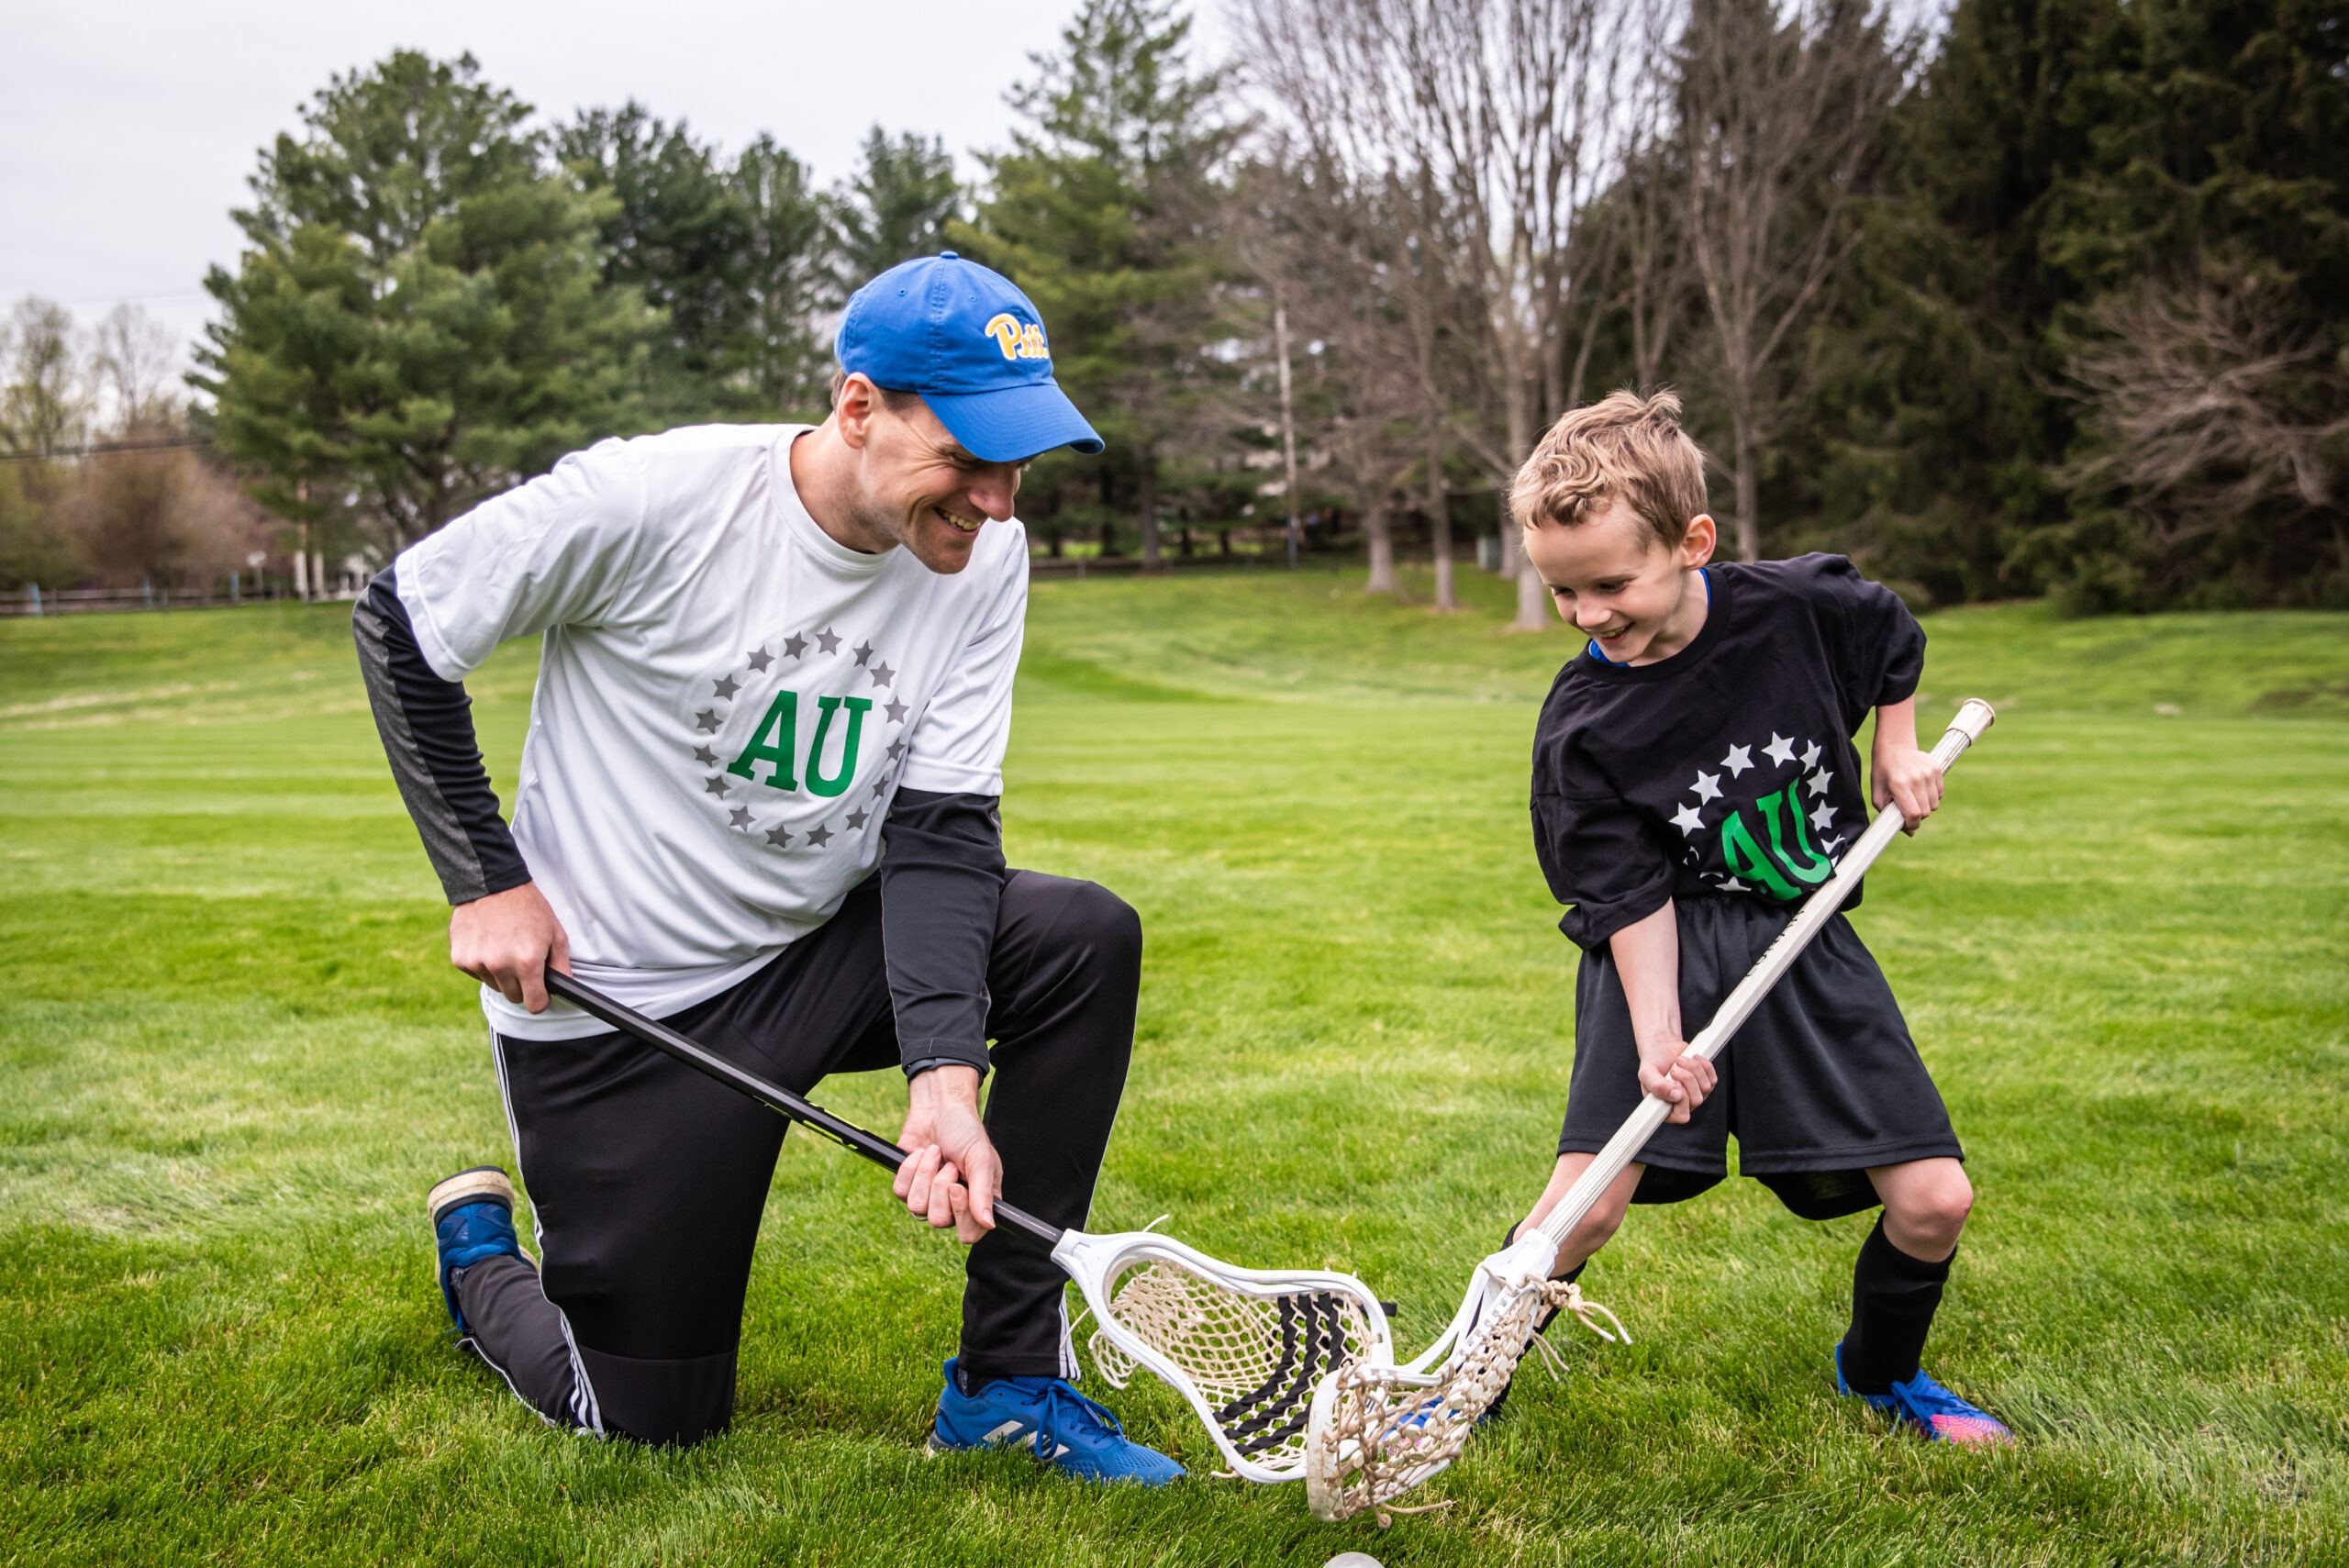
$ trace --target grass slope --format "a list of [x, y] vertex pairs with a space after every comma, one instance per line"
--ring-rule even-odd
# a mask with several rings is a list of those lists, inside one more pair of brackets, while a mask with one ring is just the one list
[[[957, 1254], [896, 1218], [870, 1172], [818, 1140], [788, 1140], [755, 1270], [734, 1432], [689, 1453], [654, 1452], [550, 1433], [448, 1345], [417, 1205], [429, 1179], [507, 1150], [471, 987], [445, 970], [444, 911], [374, 746], [340, 611], [328, 606], [0, 624], [0, 1559], [46, 1562], [499, 1561], [1316, 1564], [1348, 1545], [1397, 1563], [2316, 1562], [2349, 1560], [2349, 617], [2281, 615], [2062, 622], [2032, 606], [1935, 617], [1926, 685], [1934, 719], [1975, 692], [2002, 703], [2000, 727], [1960, 773], [1945, 817], [1887, 857], [1856, 920], [1890, 973], [1967, 1142], [1982, 1201], [1931, 1351], [1933, 1365], [2025, 1433], [2019, 1451], [1983, 1459], [1927, 1451], [1833, 1398], [1826, 1370], [1865, 1218], [1806, 1226], [1746, 1183], [1634, 1219], [1586, 1280], [1639, 1336], [1629, 1350], [1573, 1341], [1569, 1381], [1529, 1377], [1515, 1411], [1393, 1531], [1312, 1524], [1300, 1494], [1200, 1478], [1153, 1495], [1066, 1486], [1014, 1455], [924, 1462], [917, 1446], [956, 1319]], [[1352, 1267], [1405, 1303], [1400, 1336], [1415, 1348], [1542, 1177], [1568, 1072], [1572, 959], [1528, 851], [1521, 799], [1533, 705], [1573, 639], [1501, 634], [1497, 584], [1475, 578], [1478, 613], [1439, 620], [1316, 573], [1038, 585], [1005, 814], [1014, 862], [1104, 880], [1141, 908], [1150, 936], [1138, 1066], [1095, 1219], [1108, 1229], [1171, 1211], [1184, 1238], [1240, 1261]], [[473, 685], [495, 772], [512, 778], [532, 652], [512, 647]], [[1216, 1457], [1163, 1389], [1114, 1396], [1131, 1429], [1206, 1473]], [[901, 1091], [879, 1076], [826, 1085], [828, 1103], [884, 1127]]]

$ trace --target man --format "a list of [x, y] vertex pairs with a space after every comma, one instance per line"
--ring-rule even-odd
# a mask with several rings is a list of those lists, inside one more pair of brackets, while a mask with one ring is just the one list
[[[429, 1195], [444, 1296], [460, 1336], [551, 1422], [685, 1444], [728, 1426], [750, 1260], [785, 1123], [772, 1112], [546, 996], [550, 963], [799, 1092], [833, 1072], [900, 1067], [909, 1082], [896, 1192], [913, 1213], [970, 1243], [960, 1355], [947, 1362], [931, 1448], [1018, 1442], [1073, 1475], [1162, 1483], [1183, 1473], [1074, 1390], [1060, 1273], [1039, 1245], [991, 1228], [996, 1192], [1065, 1227], [1085, 1220], [1131, 1053], [1141, 938], [1131, 908], [1096, 885], [1004, 867], [996, 807], [1026, 600], [1028, 547], [1012, 506], [1027, 461], [1061, 444], [1097, 452], [1101, 441], [1057, 386], [1036, 309], [1008, 281], [951, 252], [892, 268], [853, 296], [840, 329], [833, 412], [820, 427], [701, 427], [594, 446], [406, 551], [374, 582], [353, 619], [371, 698], [401, 790], [452, 904], [451, 960], [477, 979], [541, 1257], [535, 1270], [516, 1241], [507, 1174], [486, 1166], [443, 1180]], [[541, 660], [511, 830], [499, 819], [460, 684], [506, 637], [542, 634]]]

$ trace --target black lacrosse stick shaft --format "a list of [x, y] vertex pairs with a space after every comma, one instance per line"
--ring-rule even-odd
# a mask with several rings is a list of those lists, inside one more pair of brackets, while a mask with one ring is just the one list
[[[763, 1080], [713, 1053], [685, 1035], [641, 1015], [550, 966], [544, 973], [548, 991], [618, 1030], [707, 1074], [740, 1093], [820, 1133], [873, 1162], [896, 1173], [909, 1156], [898, 1145], [844, 1120], [782, 1087]], [[993, 1207], [996, 1218], [1055, 1246], [1062, 1240], [1063, 1231], [999, 1198]]]

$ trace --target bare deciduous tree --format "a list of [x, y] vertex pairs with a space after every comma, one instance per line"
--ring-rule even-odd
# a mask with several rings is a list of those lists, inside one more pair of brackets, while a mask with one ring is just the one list
[[1347, 168], [1308, 147], [1275, 134], [1235, 183], [1238, 198], [1229, 227], [1239, 264], [1286, 313], [1291, 339], [1304, 345], [1295, 401], [1297, 428], [1309, 445], [1330, 460], [1315, 476], [1316, 487], [1336, 493], [1361, 514], [1369, 558], [1366, 592], [1397, 591], [1392, 525], [1397, 488], [1419, 454], [1411, 428], [1427, 406], [1416, 363], [1402, 350], [1410, 330], [1397, 272], [1408, 261], [1380, 187], [1354, 181]]
[[174, 420], [182, 405], [175, 392], [182, 343], [170, 328], [135, 304], [117, 305], [94, 329], [92, 367], [100, 389], [110, 406], [107, 411], [115, 429], [125, 434]]
[[2165, 543], [2238, 527], [2327, 514], [2341, 567], [2349, 573], [2349, 540], [2333, 454], [2349, 430], [2349, 383], [2331, 362], [2326, 344], [2294, 331], [2283, 300], [2254, 281], [2200, 278], [2185, 284], [2149, 280], [2101, 300], [2089, 314], [2104, 336], [2075, 355], [2069, 366], [2089, 408], [2086, 422], [2099, 450], [2071, 465], [2065, 476], [2075, 488], [2121, 486]]
[[242, 566], [250, 550], [266, 547], [270, 521], [227, 477], [192, 452], [185, 450], [111, 451], [84, 459], [57, 506], [58, 520], [99, 577], [127, 586], [145, 580], [161, 586], [183, 584], [202, 589]]
[[81, 443], [91, 409], [90, 384], [76, 345], [72, 317], [63, 306], [28, 295], [18, 302], [6, 324], [0, 324], [0, 445], [17, 453], [52, 453]]
[[1759, 464], [1785, 401], [1775, 383], [1795, 333], [1850, 253], [1857, 234], [1848, 217], [1879, 140], [1883, 119], [1906, 68], [1912, 45], [1889, 34], [1884, 13], [1866, 0], [1694, 0], [1678, 48], [1678, 232], [1702, 294], [1712, 356], [1730, 427], [1737, 550], [1744, 560], [1760, 557]]
[[[1405, 282], [1422, 323], [1419, 347], [1448, 336], [1446, 364], [1421, 356], [1430, 403], [1444, 405], [1436, 424], [1503, 488], [1548, 421], [1564, 406], [1576, 356], [1570, 351], [1569, 318], [1587, 306], [1581, 284], [1591, 248], [1577, 236], [1580, 220], [1616, 165], [1623, 117], [1617, 112], [1643, 38], [1631, 0], [1254, 0], [1242, 20], [1244, 53], [1269, 101], [1288, 116], [1297, 134], [1364, 183], [1380, 182], [1392, 195], [1414, 262]], [[1546, 626], [1546, 595], [1523, 561], [1513, 529], [1502, 529], [1510, 568], [1520, 580], [1518, 626]], [[1429, 463], [1431, 490], [1442, 471]]]
[[1640, 58], [1648, 64], [1634, 74], [1626, 96], [1625, 130], [1627, 148], [1620, 178], [1609, 193], [1601, 216], [1612, 245], [1609, 255], [1614, 282], [1613, 306], [1623, 312], [1630, 328], [1632, 374], [1643, 393], [1661, 383], [1676, 335], [1688, 323], [1691, 283], [1688, 249], [1677, 241], [1684, 176], [1676, 154], [1679, 134], [1675, 78], [1665, 66], [1682, 14], [1676, 6], [1656, 6], [1642, 13]]

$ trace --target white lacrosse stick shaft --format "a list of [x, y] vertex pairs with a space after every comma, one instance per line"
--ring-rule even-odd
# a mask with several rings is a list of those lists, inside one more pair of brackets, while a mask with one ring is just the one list
[[[1712, 1061], [1726, 1048], [1734, 1034], [1853, 892], [1867, 870], [1907, 824], [1898, 806], [1887, 805], [1841, 862], [1829, 881], [1818, 889], [1720, 1007], [1709, 1024], [1686, 1047], [1683, 1056]], [[1555, 1247], [1579, 1224], [1670, 1116], [1671, 1103], [1647, 1095], [1537, 1229]], [[1995, 721], [1994, 708], [1982, 699], [1967, 699], [1932, 754], [1945, 773]]]

